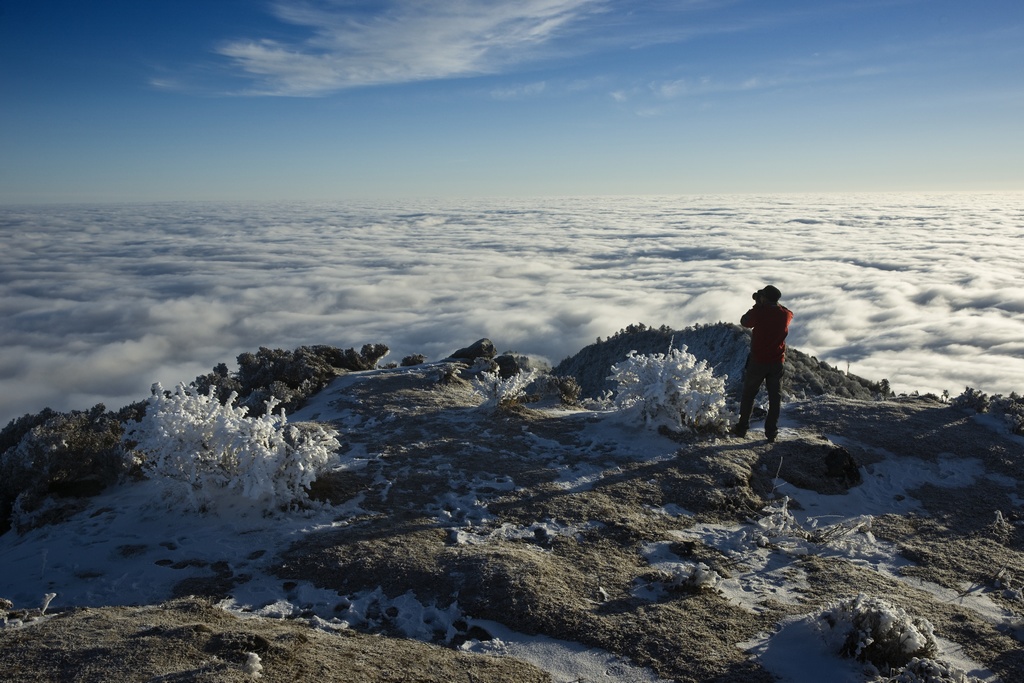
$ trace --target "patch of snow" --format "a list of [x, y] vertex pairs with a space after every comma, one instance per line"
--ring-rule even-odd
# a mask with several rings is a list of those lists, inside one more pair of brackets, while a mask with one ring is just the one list
[[555, 467], [560, 472], [559, 477], [553, 484], [558, 488], [568, 493], [573, 493], [589, 491], [604, 478], [606, 471], [602, 466], [588, 463], [583, 463], [570, 466]]
[[1012, 633], [1018, 641], [1024, 642], [1024, 617], [1001, 607], [989, 598], [986, 587], [964, 583], [960, 592], [918, 578], [897, 575], [893, 577], [909, 585], [929, 593], [941, 601], [962, 606], [972, 611], [985, 620]]
[[[985, 472], [985, 478], [999, 486], [1007, 488], [1016, 488], [1018, 482], [1014, 478], [994, 472]], [[1012, 492], [1009, 495], [1014, 496]]]
[[481, 545], [502, 540], [531, 540], [545, 545], [551, 537], [578, 537], [588, 529], [596, 527], [599, 523], [591, 522], [581, 525], [569, 525], [551, 519], [525, 526], [521, 526], [505, 523], [496, 528], [483, 526], [452, 530], [452, 540], [461, 545]]
[[204, 514], [166, 507], [161, 498], [162, 487], [149, 480], [115, 487], [94, 498], [91, 507], [62, 523], [33, 529], [21, 535], [10, 533], [0, 536], [0, 554], [5, 568], [4, 595], [18, 606], [35, 606], [47, 593], [56, 593], [50, 607], [97, 606], [158, 603], [172, 597], [172, 587], [182, 580], [214, 576], [217, 570], [235, 576], [262, 574], [263, 562], [309, 531], [334, 525], [345, 514], [337, 508], [269, 516], [242, 496], [223, 495], [216, 510]]
[[643, 508], [656, 515], [661, 515], [674, 518], [687, 517], [693, 517], [694, 513], [681, 507], [673, 503], [666, 504], [668, 505], [657, 507], [645, 505]]
[[943, 661], [953, 666], [982, 683], [1000, 683], [1000, 679], [990, 670], [983, 667], [971, 659], [963, 652], [963, 648], [958, 644], [935, 635], [935, 639], [939, 646], [939, 652], [938, 657]]
[[984, 413], [974, 413], [971, 418], [977, 423], [1002, 436], [1018, 443], [1024, 446], [1024, 436], [1016, 434], [1012, 431], [1010, 424], [1004, 416], [989, 412]]
[[476, 491], [460, 494], [450, 491], [438, 497], [435, 503], [427, 506], [427, 511], [433, 514], [440, 524], [444, 526], [471, 526], [480, 525], [490, 522], [494, 519], [493, 515], [488, 511], [486, 502], [481, 501]]
[[985, 474], [984, 465], [977, 458], [962, 458], [949, 454], [939, 455], [935, 462], [909, 457], [891, 455], [884, 460], [861, 468], [863, 482], [842, 495], [827, 495], [796, 487], [781, 480], [776, 492], [799, 501], [803, 511], [793, 511], [802, 524], [813, 518], [820, 521], [829, 519], [840, 520], [860, 515], [880, 516], [886, 514], [904, 514], [920, 510], [920, 502], [912, 498], [908, 491], [927, 484], [948, 488], [958, 488], [972, 485]]
[[472, 640], [462, 645], [461, 650], [494, 656], [509, 656], [528, 662], [547, 672], [555, 683], [577, 683], [583, 681], [614, 681], [618, 683], [669, 683], [648, 669], [637, 666], [618, 656], [597, 648], [589, 648], [581, 644], [542, 636], [533, 636], [517, 633], [496, 622], [472, 619], [469, 625], [481, 628], [491, 635], [493, 639], [484, 641]]
[[386, 622], [407, 637], [428, 642], [451, 642], [456, 633], [456, 622], [464, 622], [469, 628], [478, 627], [493, 637], [489, 640], [469, 640], [459, 647], [464, 651], [495, 656], [509, 656], [526, 661], [549, 673], [554, 681], [561, 683], [602, 680], [611, 683], [668, 683], [648, 669], [633, 664], [621, 657], [600, 649], [543, 636], [531, 636], [517, 633], [496, 622], [467, 618], [456, 602], [446, 607], [422, 604], [411, 591], [389, 599], [380, 588], [345, 597], [327, 589], [319, 589], [305, 582], [297, 582], [291, 597], [261, 605], [247, 604], [242, 593], [221, 602], [220, 607], [244, 617], [291, 618], [301, 615], [308, 616], [312, 625], [326, 631], [379, 626]]
[[728, 558], [733, 573], [717, 583], [717, 589], [728, 599], [753, 612], [763, 611], [765, 602], [769, 600], [786, 604], [802, 604], [801, 588], [806, 585], [805, 574], [793, 559], [810, 554], [829, 557], [838, 557], [895, 574], [898, 567], [910, 564], [897, 554], [895, 547], [877, 540], [870, 532], [870, 518], [857, 516], [845, 519], [824, 530], [813, 530], [799, 521], [785, 500], [765, 508], [763, 516], [751, 524], [742, 526], [697, 524], [687, 529], [670, 532], [674, 537], [686, 540], [694, 539], [719, 550]]
[[779, 630], [773, 634], [765, 633], [754, 639], [736, 644], [739, 648], [750, 653], [764, 668], [774, 674], [783, 683], [864, 683], [867, 677], [862, 665], [852, 660], [841, 658], [829, 650], [817, 626], [805, 618], [793, 617], [783, 622]]
[[673, 455], [679, 450], [679, 444], [639, 424], [623, 421], [617, 413], [605, 411], [587, 411], [578, 413], [578, 419], [583, 422], [579, 437], [581, 443], [591, 443], [590, 452], [603, 453], [630, 460], [647, 460], [661, 458]]
[[[762, 666], [776, 676], [781, 683], [863, 683], [875, 679], [876, 673], [874, 666], [839, 656], [834, 634], [829, 633], [825, 623], [813, 616], [791, 617], [783, 621], [775, 633], [763, 633], [751, 640], [736, 644], [739, 648], [750, 653]], [[983, 683], [996, 683], [999, 679], [994, 673], [966, 657], [957, 644], [935, 637], [939, 650], [936, 658], [952, 665]]]

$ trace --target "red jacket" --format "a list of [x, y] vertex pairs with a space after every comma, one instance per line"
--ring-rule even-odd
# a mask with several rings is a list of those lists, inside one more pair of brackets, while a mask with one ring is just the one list
[[785, 358], [786, 347], [785, 340], [788, 334], [789, 325], [793, 317], [793, 312], [779, 304], [757, 304], [742, 316], [740, 322], [745, 327], [753, 329], [751, 345], [751, 357], [754, 362], [766, 364], [784, 363]]

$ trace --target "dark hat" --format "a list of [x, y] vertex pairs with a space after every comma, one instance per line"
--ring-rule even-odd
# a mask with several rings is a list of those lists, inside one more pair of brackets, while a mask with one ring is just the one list
[[781, 291], [772, 285], [768, 285], [760, 290], [760, 294], [769, 301], [774, 303], [778, 302], [781, 297]]

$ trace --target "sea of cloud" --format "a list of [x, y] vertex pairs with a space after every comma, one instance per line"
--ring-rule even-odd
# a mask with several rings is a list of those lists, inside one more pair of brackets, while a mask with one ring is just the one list
[[348, 347], [380, 342], [392, 347], [392, 361], [417, 352], [435, 360], [486, 335], [502, 350], [515, 350], [557, 361], [635, 321], [675, 327], [737, 319], [751, 304], [750, 292], [773, 282], [795, 314], [790, 344], [845, 370], [876, 380], [887, 378], [896, 391], [959, 392], [969, 385], [993, 394], [1024, 390], [1024, 280], [1019, 266], [1024, 225], [1024, 194], [879, 195], [682, 196], [342, 203], [187, 203], [0, 207], [0, 422], [44, 408], [81, 409], [102, 401], [111, 409], [145, 397], [153, 381], [170, 387], [262, 346], [291, 349], [308, 343]]

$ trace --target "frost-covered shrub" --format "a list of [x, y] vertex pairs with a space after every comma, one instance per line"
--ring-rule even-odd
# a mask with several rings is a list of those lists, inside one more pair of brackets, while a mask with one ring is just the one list
[[829, 627], [840, 656], [871, 663], [884, 673], [896, 671], [907, 665], [915, 658], [931, 658], [938, 652], [932, 624], [927, 619], [912, 616], [899, 607], [877, 598], [868, 597], [862, 594], [856, 597], [837, 602], [823, 610], [819, 616]]
[[926, 658], [914, 658], [899, 672], [885, 679], [883, 683], [980, 683], [980, 679], [970, 676], [958, 668], [947, 663]]
[[573, 377], [561, 377], [539, 372], [532, 383], [527, 387], [529, 394], [527, 398], [531, 401], [556, 400], [561, 404], [567, 406], [574, 406], [579, 405], [580, 392], [579, 385]]
[[722, 577], [719, 573], [704, 563], [700, 562], [692, 565], [678, 565], [672, 569], [670, 578], [667, 582], [670, 587], [696, 592], [706, 588], [712, 590], [716, 588]]
[[581, 393], [581, 389], [575, 378], [570, 376], [551, 376], [550, 381], [557, 389], [559, 396], [561, 402], [566, 405], [574, 405], [578, 404]]
[[987, 411], [989, 407], [989, 401], [988, 396], [979, 390], [974, 389], [970, 387], [966, 387], [963, 393], [951, 400], [951, 406], [956, 408], [972, 410], [979, 413], [983, 413]]
[[762, 509], [763, 515], [756, 522], [753, 528], [746, 534], [747, 538], [757, 546], [766, 548], [784, 545], [791, 541], [805, 541], [809, 535], [800, 525], [788, 508], [789, 499], [787, 495], [776, 504], [770, 504]]
[[[553, 374], [575, 376], [581, 387], [581, 395], [586, 399], [596, 399], [615, 388], [609, 376], [611, 366], [624, 360], [631, 349], [643, 354], [660, 352], [672, 346], [679, 347], [686, 346], [691, 353], [708, 361], [719, 375], [730, 377], [725, 386], [729, 395], [738, 400], [742, 389], [743, 364], [750, 347], [750, 331], [736, 324], [719, 322], [676, 330], [666, 326], [650, 327], [643, 324], [631, 325], [602, 341], [601, 338], [554, 366]], [[825, 364], [791, 346], [787, 351], [786, 372], [782, 379], [782, 396], [808, 397], [826, 394], [870, 401], [875, 396], [886, 398], [892, 394], [886, 382], [876, 383]]]
[[522, 403], [526, 396], [526, 389], [538, 378], [538, 371], [521, 372], [504, 379], [496, 371], [483, 371], [471, 380], [473, 389], [484, 398], [482, 408], [488, 409], [507, 408]]
[[246, 659], [242, 667], [242, 672], [256, 679], [261, 678], [264, 668], [261, 662], [261, 659], [257, 653], [251, 652], [246, 652]]
[[232, 393], [236, 394], [238, 402], [249, 409], [250, 415], [257, 416], [264, 414], [266, 404], [272, 397], [285, 409], [292, 412], [303, 406], [307, 398], [320, 391], [338, 374], [345, 371], [360, 371], [374, 369], [379, 361], [390, 351], [384, 344], [365, 344], [358, 353], [354, 348], [342, 349], [325, 345], [303, 346], [291, 351], [261, 347], [256, 353], [245, 352], [237, 357], [239, 368], [236, 374], [231, 374], [225, 364], [218, 364], [211, 373], [197, 377], [194, 383], [200, 393], [206, 394], [212, 386], [222, 404]]
[[401, 361], [401, 367], [410, 367], [420, 365], [426, 362], [427, 358], [421, 354], [413, 354], [403, 358]]
[[224, 490], [237, 492], [269, 511], [307, 501], [307, 489], [338, 448], [337, 431], [314, 423], [288, 424], [284, 413], [272, 415], [277, 402], [269, 401], [264, 416], [247, 417], [247, 408], [237, 405], [233, 395], [223, 405], [211, 390], [204, 396], [193, 386], [178, 385], [174, 393], [166, 392], [156, 383], [144, 419], [128, 428], [125, 438], [133, 443], [144, 472], [167, 483], [169, 492], [181, 494], [194, 509], [201, 510], [210, 507]]
[[0, 442], [7, 447], [0, 454], [0, 534], [11, 527], [24, 530], [62, 518], [78, 509], [80, 499], [97, 494], [116, 481], [127, 471], [128, 461], [121, 443], [123, 429], [118, 418], [99, 403], [90, 410], [60, 413], [47, 409], [34, 416], [27, 415], [11, 422], [0, 434]]
[[1009, 396], [1005, 397], [998, 395], [993, 396], [989, 409], [992, 414], [1001, 415], [1013, 433], [1019, 435], [1024, 435], [1024, 399], [1015, 393], [1011, 393]]
[[978, 413], [989, 413], [1003, 418], [1012, 433], [1019, 435], [1024, 435], [1024, 398], [1012, 391], [1007, 397], [997, 393], [991, 397], [980, 391], [967, 386], [963, 393], [951, 401], [951, 405], [956, 408], [972, 410]]
[[618, 387], [613, 399], [616, 407], [626, 415], [640, 419], [646, 424], [653, 427], [665, 426], [676, 431], [695, 430], [724, 431], [734, 418], [726, 403], [725, 377], [715, 377], [709, 364], [688, 353], [685, 346], [681, 349], [672, 349], [666, 354], [639, 355], [633, 350], [623, 362], [612, 366], [610, 378], [615, 381]]

